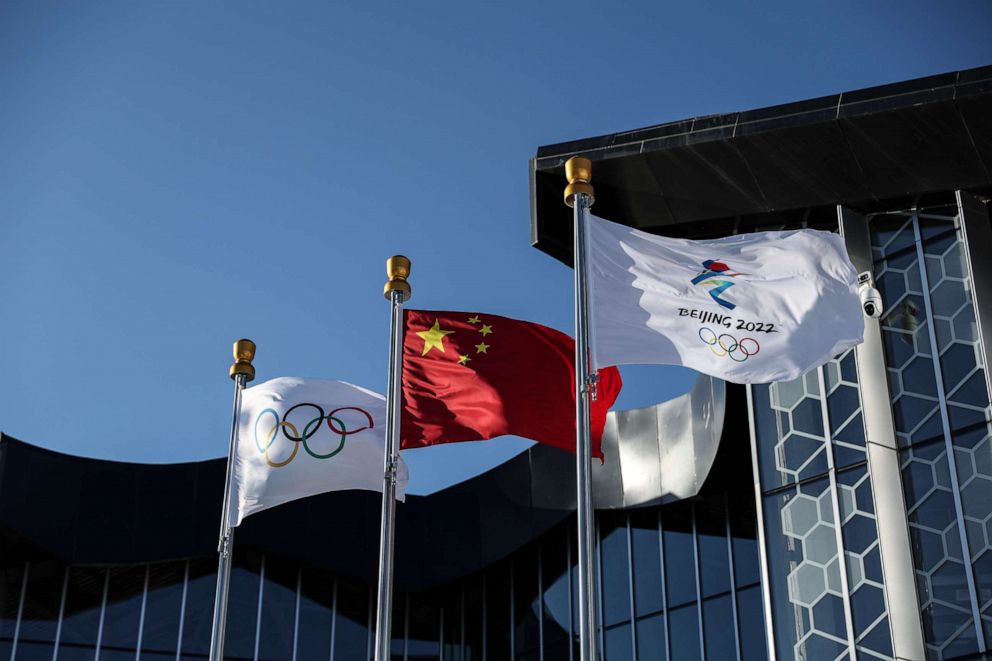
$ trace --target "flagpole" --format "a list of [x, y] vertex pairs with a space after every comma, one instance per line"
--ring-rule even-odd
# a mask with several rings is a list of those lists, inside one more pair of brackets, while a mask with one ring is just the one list
[[403, 325], [403, 303], [411, 297], [411, 288], [407, 280], [412, 262], [400, 254], [387, 259], [387, 275], [389, 279], [384, 287], [384, 294], [391, 304], [391, 328], [388, 375], [386, 433], [384, 459], [384, 476], [382, 500], [377, 611], [375, 630], [375, 661], [390, 661], [395, 516], [396, 508], [396, 487], [400, 422]]
[[591, 160], [580, 157], [573, 157], [567, 161], [565, 167], [568, 184], [564, 193], [565, 203], [573, 209], [573, 256], [575, 300], [574, 317], [576, 340], [575, 345], [576, 385], [576, 452], [578, 555], [578, 589], [580, 661], [594, 661], [598, 657], [596, 644], [597, 626], [593, 554], [594, 525], [590, 473], [591, 468], [590, 401], [595, 385], [595, 378], [591, 376], [589, 366], [588, 295], [586, 277], [586, 225], [588, 221], [588, 210], [594, 200], [594, 192], [591, 183]]
[[257, 346], [250, 340], [242, 339], [234, 343], [233, 353], [235, 361], [230, 367], [229, 374], [235, 383], [232, 422], [226, 471], [218, 549], [219, 557], [209, 656], [209, 661], [223, 661], [224, 648], [234, 532], [230, 525], [230, 503], [234, 456], [236, 451], [237, 433], [241, 409], [242, 393], [247, 383], [255, 378], [255, 370], [252, 364]]

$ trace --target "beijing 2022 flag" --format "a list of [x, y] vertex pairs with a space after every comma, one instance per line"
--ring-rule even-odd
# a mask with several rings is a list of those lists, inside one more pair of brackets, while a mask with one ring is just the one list
[[[329, 491], [360, 489], [381, 492], [383, 487], [386, 400], [382, 395], [342, 381], [279, 377], [244, 390], [235, 451], [231, 496], [230, 523], [236, 527], [249, 514], [297, 499]], [[398, 469], [397, 498], [404, 501], [409, 471], [401, 459]]]
[[646, 363], [682, 365], [734, 383], [761, 383], [791, 380], [862, 341], [864, 322], [857, 287], [857, 276], [840, 235], [818, 230], [772, 231], [730, 236], [712, 240], [690, 240], [657, 236], [591, 216], [587, 228], [590, 338], [594, 366]]

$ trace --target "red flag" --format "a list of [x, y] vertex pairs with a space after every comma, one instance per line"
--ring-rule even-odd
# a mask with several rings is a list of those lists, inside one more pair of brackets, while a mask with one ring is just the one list
[[[567, 334], [538, 324], [478, 313], [407, 310], [405, 314], [402, 379], [401, 448], [412, 448], [450, 442], [488, 439], [499, 435], [512, 434], [576, 452], [574, 342]], [[596, 401], [591, 402], [591, 432], [593, 455], [602, 458], [600, 444], [608, 410], [619, 393], [622, 383], [616, 367], [600, 369]]]

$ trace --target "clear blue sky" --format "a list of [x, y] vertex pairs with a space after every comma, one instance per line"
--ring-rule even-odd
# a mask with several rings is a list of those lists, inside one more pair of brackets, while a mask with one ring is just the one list
[[[218, 457], [226, 452], [232, 389], [227, 373], [232, 340], [245, 335], [257, 341], [259, 379], [288, 375], [340, 378], [382, 391], [385, 383], [388, 307], [381, 294], [385, 257], [400, 251], [413, 259], [414, 307], [482, 311], [538, 321], [571, 332], [571, 271], [529, 246], [527, 161], [539, 145], [623, 130], [699, 115], [747, 109], [992, 63], [992, 2], [917, 2], [390, 3], [203, 2], [6, 2], [0, 3], [0, 429], [33, 443], [71, 453], [124, 460], [164, 462]], [[424, 492], [468, 476], [517, 452], [526, 441], [505, 439], [411, 453], [412, 491]], [[622, 408], [658, 402], [687, 389], [692, 375], [669, 367], [627, 370]]]

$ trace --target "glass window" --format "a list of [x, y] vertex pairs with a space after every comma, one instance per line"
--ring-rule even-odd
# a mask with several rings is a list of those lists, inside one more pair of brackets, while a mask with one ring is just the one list
[[[840, 560], [837, 547], [832, 494], [828, 478], [803, 483], [787, 491], [764, 497], [765, 519], [773, 619], [779, 658], [801, 657], [816, 658], [829, 653], [835, 657], [845, 649], [848, 635], [844, 618]], [[830, 641], [843, 641], [835, 645]]]
[[332, 607], [334, 600], [334, 580], [330, 574], [307, 567], [302, 569], [297, 650], [297, 658], [301, 661], [326, 661], [330, 658], [331, 644], [331, 629], [333, 621]]
[[59, 644], [58, 659], [68, 661], [91, 661], [95, 656], [95, 650], [106, 579], [106, 570], [102, 568], [84, 567], [70, 567]]
[[532, 548], [516, 554], [513, 565], [514, 614], [514, 636], [515, 654], [521, 655], [538, 649], [540, 644], [539, 637], [539, 615], [541, 610], [540, 591], [538, 580], [537, 554]]
[[442, 632], [442, 660], [447, 661], [455, 661], [461, 659], [461, 598], [460, 591], [444, 595], [441, 610], [441, 619], [443, 623]]
[[10, 656], [21, 592], [24, 567], [21, 563], [13, 567], [0, 569], [0, 659], [6, 659]]
[[634, 659], [632, 647], [631, 628], [630, 624], [623, 624], [605, 629], [605, 659], [612, 661], [616, 659], [621, 661]]
[[544, 607], [543, 616], [543, 639], [546, 650], [550, 646], [560, 644], [567, 658], [566, 642], [570, 637], [570, 624], [569, 577], [564, 536], [558, 535], [541, 546]]
[[101, 661], [127, 661], [136, 658], [142, 599], [148, 566], [140, 565], [131, 567], [114, 567], [109, 570], [109, 575], [100, 654]]
[[254, 657], [261, 565], [261, 558], [254, 554], [242, 552], [235, 555], [233, 568], [230, 579], [225, 645], [225, 657], [241, 657], [249, 659]]
[[602, 566], [602, 599], [603, 625], [607, 626], [631, 620], [628, 545], [628, 535], [625, 512], [605, 512], [600, 515], [600, 529], [601, 533], [600, 558]]
[[681, 661], [696, 661], [701, 660], [699, 620], [698, 608], [695, 603], [690, 605], [672, 609], [669, 616], [669, 632], [671, 644], [671, 659]]
[[703, 614], [705, 649], [705, 659], [720, 659], [731, 660], [737, 657], [736, 640], [734, 628], [735, 624], [731, 594], [721, 596], [708, 599], [703, 602]]
[[185, 566], [184, 562], [174, 562], [154, 565], [150, 567], [148, 579], [148, 593], [146, 599], [144, 624], [142, 629], [141, 658], [162, 661], [175, 658], [177, 648]]
[[33, 562], [29, 565], [27, 587], [16, 653], [18, 661], [52, 661], [54, 649], [54, 641], [67, 569], [53, 562]]
[[700, 567], [700, 577], [702, 596], [707, 597], [728, 592], [731, 588], [729, 548], [726, 532], [726, 517], [723, 500], [709, 499], [695, 503], [696, 528]]
[[278, 661], [292, 658], [294, 632], [296, 621], [296, 599], [298, 572], [296, 566], [273, 556], [265, 556], [265, 574], [259, 636], [259, 661]]
[[728, 500], [734, 564], [734, 576], [737, 586], [741, 587], [758, 584], [760, 580], [760, 570], [757, 538], [757, 528], [753, 495], [748, 498]]
[[741, 643], [742, 661], [764, 661], [767, 657], [766, 635], [760, 586], [753, 586], [737, 591], [739, 628]]
[[634, 601], [636, 614], [640, 616], [659, 611], [663, 608], [661, 573], [660, 538], [658, 515], [654, 510], [631, 512], [630, 517], [634, 587]]
[[335, 614], [334, 632], [334, 657], [335, 661], [367, 659], [369, 655], [369, 590], [365, 585], [340, 578], [337, 583], [337, 610]]
[[663, 540], [663, 548], [667, 601], [669, 608], [697, 600], [695, 557], [692, 530], [692, 512], [690, 503], [680, 502], [665, 508], [662, 516]]
[[[394, 589], [391, 619], [390, 658], [395, 661], [403, 661], [406, 642], [406, 626], [405, 616], [408, 600], [407, 594]], [[374, 633], [374, 622], [373, 625], [373, 635]]]
[[189, 561], [189, 574], [186, 591], [186, 599], [183, 624], [182, 661], [191, 661], [203, 659], [209, 652], [216, 584], [216, 570], [218, 561], [215, 557]]
[[[465, 633], [464, 648], [464, 661], [480, 661], [483, 657], [483, 594], [481, 577], [474, 577], [468, 581], [465, 589], [464, 612]], [[546, 661], [552, 661], [552, 657], [546, 656]], [[564, 553], [563, 547], [560, 551]]]
[[486, 598], [486, 646], [488, 659], [510, 659], [510, 612], [511, 608], [509, 582], [509, 572], [505, 565], [500, 565], [486, 572], [484, 587]]
[[[436, 605], [424, 601], [418, 597], [411, 596], [409, 602], [409, 631], [407, 643], [407, 661], [435, 661], [440, 659], [440, 644], [439, 640], [440, 628], [440, 611]], [[495, 657], [506, 659], [510, 657], [509, 656]], [[507, 596], [507, 606], [509, 600]]]
[[665, 639], [665, 626], [663, 613], [638, 619], [636, 626], [638, 652], [637, 657], [640, 661], [659, 661], [666, 658]]

